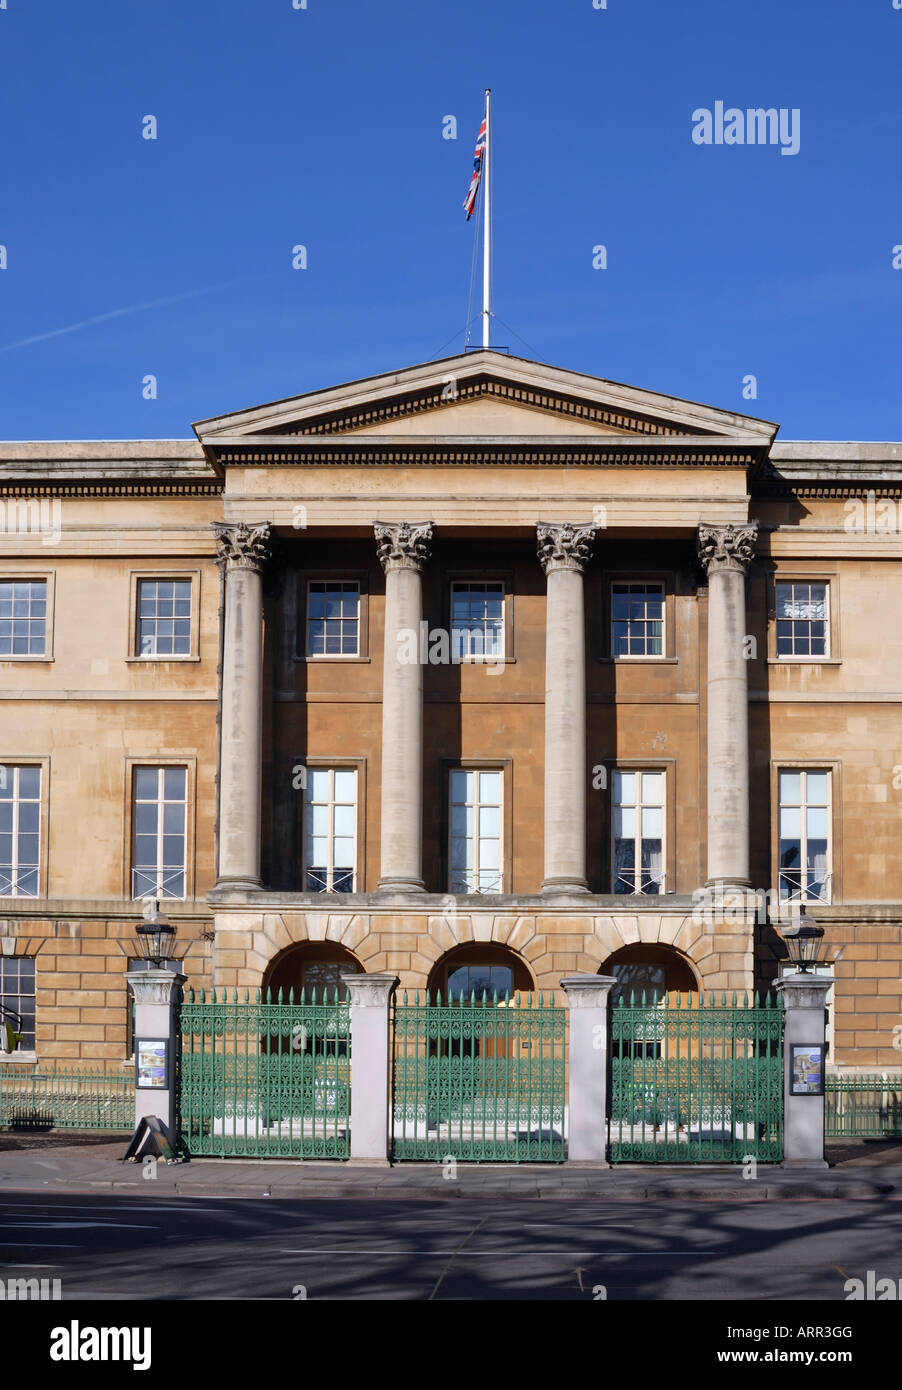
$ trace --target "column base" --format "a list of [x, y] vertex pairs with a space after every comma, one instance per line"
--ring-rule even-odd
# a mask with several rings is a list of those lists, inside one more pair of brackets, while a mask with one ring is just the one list
[[563, 1166], [566, 1169], [582, 1169], [609, 1170], [611, 1166], [609, 1162], [605, 1159], [586, 1159], [582, 1160], [576, 1159], [567, 1159]]
[[214, 885], [215, 889], [247, 891], [259, 890], [263, 888], [262, 879], [241, 876], [235, 877], [224, 876], [217, 879]]
[[752, 881], [748, 878], [741, 878], [737, 876], [732, 876], [728, 877], [722, 877], [708, 878], [705, 883], [704, 887], [711, 890], [748, 889], [752, 887]]
[[804, 1158], [792, 1158], [784, 1159], [779, 1165], [780, 1168], [803, 1169], [822, 1169], [831, 1167], [826, 1159]]
[[543, 879], [541, 891], [543, 895], [570, 896], [586, 896], [590, 894], [586, 879], [555, 877]]
[[413, 894], [423, 894], [425, 890], [425, 885], [422, 879], [405, 878], [399, 877], [397, 878], [380, 878], [377, 887], [377, 893], [406, 895]]
[[361, 1167], [388, 1168], [392, 1166], [390, 1162], [387, 1158], [368, 1157], [350, 1157], [344, 1161], [347, 1166]]

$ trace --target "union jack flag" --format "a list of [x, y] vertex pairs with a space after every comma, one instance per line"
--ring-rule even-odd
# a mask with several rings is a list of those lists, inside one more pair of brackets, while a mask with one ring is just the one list
[[477, 194], [481, 178], [483, 162], [486, 148], [486, 121], [484, 117], [477, 136], [474, 158], [474, 168], [468, 192], [463, 205], [467, 213], [467, 220], [469, 220], [475, 208]]

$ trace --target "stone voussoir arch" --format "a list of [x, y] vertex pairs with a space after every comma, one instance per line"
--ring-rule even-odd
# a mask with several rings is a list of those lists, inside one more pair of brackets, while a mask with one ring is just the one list
[[699, 980], [701, 989], [718, 989], [721, 985], [720, 958], [714, 950], [712, 929], [699, 920], [697, 914], [683, 912], [662, 914], [625, 912], [594, 917], [594, 937], [588, 938], [582, 958], [587, 964], [579, 967], [597, 971], [603, 962], [623, 948], [635, 945], [668, 947], [683, 959]]

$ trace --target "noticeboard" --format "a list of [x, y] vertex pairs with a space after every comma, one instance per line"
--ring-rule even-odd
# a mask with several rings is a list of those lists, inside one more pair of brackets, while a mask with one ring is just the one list
[[168, 1085], [168, 1039], [141, 1039], [136, 1041], [136, 1086], [141, 1089], [166, 1089]]
[[824, 1044], [791, 1044], [790, 1069], [790, 1094], [794, 1096], [824, 1096]]

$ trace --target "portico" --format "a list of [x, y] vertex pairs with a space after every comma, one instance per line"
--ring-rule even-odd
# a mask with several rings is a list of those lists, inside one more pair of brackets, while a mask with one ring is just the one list
[[[433, 364], [198, 425], [205, 452], [224, 471], [226, 524], [216, 527], [225, 579], [218, 879], [214, 893], [219, 984], [258, 984], [272, 959], [294, 943], [331, 941], [355, 953], [368, 970], [397, 970], [406, 986], [423, 987], [443, 955], [473, 941], [513, 948], [547, 989], [563, 970], [593, 970], [630, 943], [667, 943], [690, 959], [706, 987], [754, 987], [754, 930], [698, 920], [692, 897], [702, 886], [749, 885], [745, 576], [755, 548], [747, 479], [765, 456], [774, 429], [765, 423], [484, 352], [452, 360], [455, 394], [443, 394], [449, 364]], [[627, 816], [597, 775], [623, 761], [662, 770], [665, 805], [629, 814], [672, 826], [656, 856], [671, 865], [658, 890], [647, 872], [639, 895], [625, 895], [612, 879], [612, 835]], [[660, 587], [669, 631], [642, 661], [617, 661], [599, 621], [627, 555], [639, 580], [655, 554], [668, 554], [670, 572]], [[367, 600], [367, 651], [306, 651], [311, 584], [337, 614]], [[339, 819], [359, 828], [335, 853], [356, 856], [354, 866], [318, 872], [317, 883], [341, 882], [341, 891], [311, 892], [303, 855], [325, 856], [309, 826]], [[425, 629], [464, 656], [438, 664], [399, 659], [405, 637]], [[310, 800], [309, 782], [330, 766], [353, 773], [354, 803]], [[644, 735], [639, 714], [649, 703], [680, 724], [681, 761], [655, 755], [678, 734]], [[674, 819], [678, 791], [703, 765], [708, 756], [692, 829]], [[493, 666], [468, 657], [467, 631], [492, 645]], [[307, 799], [287, 792], [286, 768], [302, 763]]]

